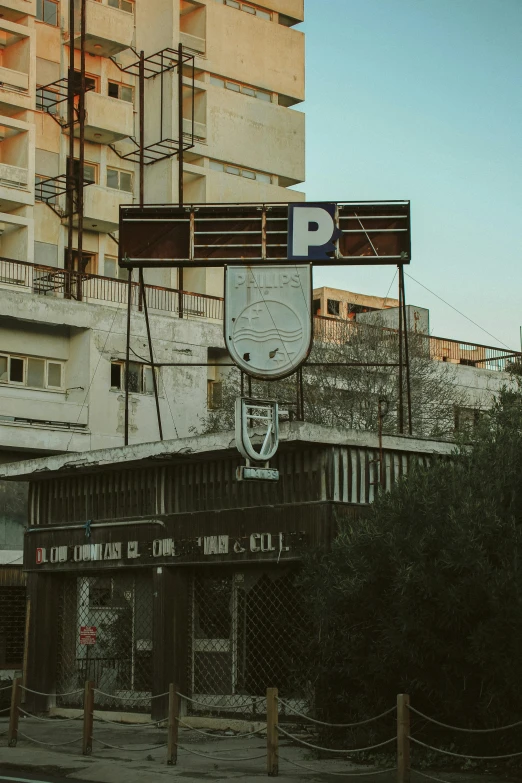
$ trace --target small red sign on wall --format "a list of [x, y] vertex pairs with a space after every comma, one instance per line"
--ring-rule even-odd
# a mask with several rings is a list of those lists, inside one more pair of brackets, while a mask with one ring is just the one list
[[96, 643], [97, 628], [93, 626], [80, 626], [80, 644], [88, 645], [92, 645]]

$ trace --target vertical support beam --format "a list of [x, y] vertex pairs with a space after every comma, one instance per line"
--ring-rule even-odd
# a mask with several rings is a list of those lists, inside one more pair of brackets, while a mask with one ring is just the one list
[[[178, 203], [180, 207], [184, 205], [184, 186], [183, 179], [184, 157], [183, 126], [183, 45], [179, 42], [178, 49], [178, 140]], [[184, 289], [183, 267], [178, 267], [178, 286], [179, 292], [178, 313], [180, 318], [183, 318], [183, 294], [181, 293]]]
[[408, 430], [410, 435], [413, 435], [412, 424], [412, 410], [411, 387], [409, 352], [408, 330], [406, 304], [405, 299], [405, 290], [404, 267], [401, 263], [399, 271], [401, 281], [402, 295], [403, 325], [404, 323], [404, 347], [406, 374], [407, 407], [408, 413]]
[[67, 124], [69, 132], [69, 144], [66, 181], [66, 203], [68, 234], [67, 244], [65, 284], [65, 297], [70, 299], [73, 264], [73, 224], [74, 202], [74, 110], [74, 48], [75, 6], [74, 2], [69, 2], [69, 60], [67, 90]]
[[[165, 566], [160, 566], [153, 569], [153, 658], [151, 667], [152, 675], [152, 696], [158, 696], [168, 691], [171, 683], [176, 683], [176, 689], [183, 694], [188, 692], [187, 664], [188, 656], [189, 610], [189, 573], [184, 569], [178, 569]], [[152, 719], [157, 720], [164, 720], [168, 714], [169, 705], [167, 697], [152, 699]]]
[[167, 765], [177, 765], [177, 750], [179, 726], [178, 720], [180, 711], [179, 706], [178, 686], [171, 683], [169, 687], [168, 725], [167, 761]]
[[157, 380], [153, 349], [150, 326], [148, 312], [148, 308], [144, 280], [143, 269], [139, 268], [139, 281], [143, 304], [145, 317], [151, 368], [152, 368], [153, 384], [155, 399], [158, 425], [159, 435], [159, 439], [163, 441], [163, 436], [161, 416]]
[[92, 753], [93, 733], [94, 692], [95, 683], [91, 681], [85, 682], [84, 695], [84, 706], [83, 727], [82, 750], [82, 755], [89, 755]]
[[128, 445], [129, 441], [129, 376], [130, 354], [130, 338], [131, 316], [132, 292], [132, 269], [128, 269], [127, 304], [126, 344], [125, 378], [125, 408], [124, 431], [124, 445]]
[[379, 477], [380, 481], [379, 481], [381, 488], [385, 489], [386, 482], [385, 469], [383, 451], [383, 444], [382, 440], [383, 432], [383, 415], [382, 406], [383, 400], [379, 398], [378, 403], [378, 428], [379, 450], [379, 469], [380, 473]]
[[144, 148], [145, 144], [144, 131], [144, 118], [145, 108], [144, 103], [145, 81], [144, 51], [141, 49], [139, 64], [139, 136], [140, 140], [139, 157], [139, 199], [140, 207], [144, 206]]
[[[31, 611], [28, 636], [26, 641], [27, 649], [26, 679], [23, 686], [44, 694], [53, 694], [56, 689], [56, 668], [58, 635], [57, 630], [50, 633], [50, 629], [58, 629], [58, 609], [60, 592], [62, 588], [60, 576], [48, 573], [27, 572], [27, 593], [31, 606]], [[48, 697], [26, 691], [24, 704], [27, 711], [35, 713], [48, 711]]]
[[244, 397], [244, 374], [243, 370], [240, 370], [240, 396], [243, 397]]
[[267, 702], [267, 772], [268, 776], [278, 776], [278, 688], [267, 688], [266, 700]]
[[399, 355], [398, 359], [399, 363], [399, 384], [398, 395], [399, 433], [403, 434], [404, 430], [403, 390], [403, 322], [402, 293], [401, 274], [400, 276], [401, 265], [398, 265], [399, 275], [399, 328], [398, 332], [399, 346]]
[[178, 179], [178, 199], [180, 208], [184, 202], [183, 179], [184, 152], [183, 131], [183, 45], [179, 42], [178, 49], [178, 135], [179, 141], [178, 160], [179, 164]]
[[298, 369], [299, 389], [301, 407], [301, 411], [300, 420], [303, 421], [305, 420], [304, 396], [303, 372], [302, 366]]
[[22, 691], [21, 686], [22, 682], [21, 678], [14, 678], [11, 695], [10, 717], [8, 733], [8, 747], [15, 747], [17, 743], [18, 733], [19, 711]]
[[248, 387], [248, 394], [249, 398], [252, 398], [252, 379], [250, 375], [247, 375]]
[[82, 300], [82, 283], [84, 270], [83, 253], [84, 195], [85, 144], [85, 93], [86, 89], [85, 64], [86, 20], [86, 0], [81, 0], [80, 9], [80, 90], [78, 108], [79, 132], [79, 152], [77, 208], [78, 216], [77, 248], [78, 266], [76, 298]]
[[410, 779], [410, 746], [409, 742], [410, 728], [409, 695], [405, 694], [397, 694], [397, 783], [409, 783]]

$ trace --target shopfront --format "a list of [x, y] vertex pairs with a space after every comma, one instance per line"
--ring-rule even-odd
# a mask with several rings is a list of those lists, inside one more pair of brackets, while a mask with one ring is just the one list
[[[29, 527], [25, 536], [24, 567], [28, 576], [28, 632], [24, 668], [27, 687], [56, 697], [34, 697], [36, 708], [80, 705], [84, 681], [93, 680], [97, 688], [97, 707], [130, 709], [151, 712], [151, 697], [166, 692], [171, 681], [196, 702], [190, 709], [200, 713], [218, 706], [234, 714], [251, 716], [263, 712], [266, 687], [278, 687], [285, 699], [301, 705], [310, 699], [310, 685], [303, 681], [298, 635], [305, 622], [298, 564], [309, 547], [327, 547], [343, 520], [355, 520], [368, 509], [382, 478], [388, 486], [407, 470], [412, 459], [426, 461], [450, 451], [450, 445], [407, 438], [386, 438], [381, 459], [373, 436], [351, 433], [342, 444], [342, 435], [308, 425], [293, 425], [284, 436], [275, 463], [281, 476], [278, 482], [236, 482], [233, 475], [242, 458], [230, 448], [230, 435], [133, 446], [78, 455], [62, 455], [4, 467], [4, 478], [31, 481]], [[153, 699], [153, 716], [164, 715], [167, 699]]]

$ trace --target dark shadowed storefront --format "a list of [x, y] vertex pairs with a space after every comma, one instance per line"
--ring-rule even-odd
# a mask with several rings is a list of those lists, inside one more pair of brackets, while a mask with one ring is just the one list
[[[28, 586], [28, 633], [24, 666], [25, 685], [36, 691], [58, 695], [34, 698], [35, 709], [80, 705], [85, 680], [96, 682], [96, 707], [120, 708], [122, 696], [127, 709], [151, 711], [151, 696], [165, 693], [171, 681], [197, 702], [192, 711], [206, 711], [214, 705], [239, 715], [263, 713], [266, 687], [277, 686], [285, 699], [301, 705], [313, 698], [300, 676], [300, 656], [294, 628], [301, 623], [302, 601], [294, 580], [304, 550], [329, 544], [342, 520], [355, 520], [371, 503], [380, 484], [388, 486], [406, 472], [412, 460], [429, 461], [434, 454], [449, 454], [451, 444], [400, 437], [385, 437], [382, 458], [374, 434], [342, 432], [300, 423], [283, 428], [279, 452], [273, 462], [281, 474], [278, 482], [237, 482], [234, 475], [242, 457], [231, 447], [230, 433], [53, 457], [3, 466], [2, 477], [11, 480], [30, 480], [29, 527], [25, 535], [24, 563]], [[154, 699], [153, 715], [165, 713], [166, 699]]]

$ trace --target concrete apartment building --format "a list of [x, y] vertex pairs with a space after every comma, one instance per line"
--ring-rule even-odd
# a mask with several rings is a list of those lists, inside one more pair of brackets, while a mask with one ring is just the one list
[[[292, 108], [304, 100], [304, 35], [293, 27], [303, 19], [303, 0], [265, 0], [261, 3], [215, 0], [85, 0], [85, 119], [82, 259], [73, 251], [73, 268], [66, 268], [68, 237], [66, 179], [69, 144], [67, 97], [70, 33], [68, 0], [0, 0], [1, 61], [0, 66], [0, 343], [0, 462], [40, 455], [122, 445], [123, 439], [124, 370], [127, 283], [117, 264], [118, 205], [138, 200], [139, 185], [137, 155], [139, 92], [134, 64], [140, 52], [162, 63], [163, 73], [146, 79], [144, 143], [152, 152], [145, 162], [144, 193], [146, 203], [178, 203], [178, 159], [169, 140], [178, 138], [178, 98], [175, 53], [180, 43], [193, 59], [183, 70], [183, 138], [195, 142], [183, 157], [184, 202], [248, 202], [304, 200], [304, 193], [288, 189], [304, 180], [304, 114]], [[187, 270], [181, 285], [193, 294], [178, 295], [178, 272], [170, 269], [145, 272], [156, 360], [203, 362], [222, 353], [222, 270]], [[207, 409], [207, 390], [216, 373], [204, 367], [196, 370], [163, 368], [159, 374], [160, 407], [165, 438], [184, 437], [201, 428]], [[143, 312], [136, 285], [132, 324], [130, 443], [156, 440], [158, 433]], [[0, 548], [16, 550], [22, 541], [17, 501], [0, 487]], [[80, 68], [80, 4], [77, 0], [74, 35], [76, 83]], [[75, 167], [80, 154], [80, 139], [74, 140]], [[72, 247], [78, 247], [76, 216]]]

